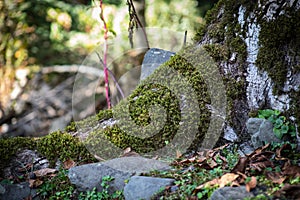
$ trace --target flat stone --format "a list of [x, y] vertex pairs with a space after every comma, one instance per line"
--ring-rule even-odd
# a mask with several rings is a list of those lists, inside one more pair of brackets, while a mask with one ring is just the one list
[[142, 173], [146, 173], [153, 170], [166, 170], [171, 169], [167, 163], [156, 160], [139, 157], [122, 157], [103, 162], [84, 165], [74, 167], [69, 170], [68, 176], [72, 184], [76, 185], [79, 191], [89, 191], [95, 188], [99, 191], [102, 191], [101, 183], [104, 176], [109, 176], [115, 179], [109, 183], [109, 192], [114, 193], [112, 192], [123, 190], [125, 185], [124, 181], [129, 179], [131, 176]]
[[129, 173], [139, 175], [137, 174], [146, 173], [155, 170], [167, 170], [171, 169], [171, 168], [167, 162], [160, 161], [158, 160], [150, 159], [139, 156], [135, 157], [123, 157], [110, 160], [103, 163], [104, 164], [114, 169]]
[[131, 174], [129, 173], [120, 171], [110, 167], [102, 163], [92, 163], [94, 164], [90, 164], [78, 166], [74, 167], [69, 170], [68, 175], [69, 179], [72, 184], [76, 185], [76, 188], [80, 191], [90, 191], [94, 189], [92, 188], [96, 188], [98, 192], [99, 191], [103, 191], [103, 189], [101, 185], [102, 179], [105, 176], [109, 176], [114, 178], [114, 180], [108, 183], [110, 185], [109, 190], [109, 192], [113, 193], [115, 191], [121, 190], [123, 189], [125, 185], [124, 181], [130, 178]]
[[154, 72], [154, 70], [160, 66], [162, 64], [169, 60], [171, 56], [175, 55], [175, 53], [173, 52], [168, 51], [156, 48], [152, 48], [148, 50], [145, 55], [144, 58], [141, 69], [141, 75], [140, 79], [141, 81], [145, 79]]
[[125, 200], [136, 200], [138, 199], [149, 200], [155, 195], [159, 193], [161, 189], [163, 189], [167, 186], [169, 186], [173, 184], [175, 180], [174, 179], [164, 178], [149, 177], [141, 176], [133, 176], [126, 185], [124, 189], [124, 192]]
[[226, 187], [220, 188], [214, 191], [210, 198], [210, 200], [242, 200], [248, 197], [254, 197], [254, 195], [246, 190], [245, 186], [242, 186], [238, 187]]

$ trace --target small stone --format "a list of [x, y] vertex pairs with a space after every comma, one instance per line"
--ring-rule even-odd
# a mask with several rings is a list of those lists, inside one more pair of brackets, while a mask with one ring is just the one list
[[273, 131], [273, 123], [267, 120], [265, 120], [261, 123], [259, 131], [260, 132], [259, 136], [260, 140], [265, 142], [266, 143], [276, 142], [280, 142], [282, 141], [278, 138], [276, 136]]
[[[253, 127], [250, 126], [250, 129], [255, 130], [258, 128], [253, 126], [255, 125], [259, 125], [258, 130], [256, 133], [252, 134], [251, 138], [251, 142], [252, 142], [254, 148], [258, 148], [262, 146], [267, 143], [277, 142], [278, 143], [283, 141], [279, 139], [278, 139], [274, 133], [273, 130], [273, 123], [265, 119], [260, 119], [259, 122], [261, 123], [252, 123]], [[255, 118], [258, 119], [260, 118]], [[254, 121], [256, 120], [251, 120]], [[253, 117], [252, 119], [254, 119]]]
[[230, 200], [228, 199], [235, 200], [242, 200], [246, 198], [253, 197], [255, 196], [250, 192], [247, 191], [245, 186], [241, 186], [239, 187], [226, 187], [220, 188], [214, 191], [210, 198], [210, 200]]
[[246, 143], [242, 143], [239, 147], [238, 151], [239, 155], [243, 157], [250, 154], [254, 151], [254, 149], [250, 144], [250, 142], [244, 142]]
[[141, 176], [132, 176], [127, 185], [125, 186], [124, 191], [125, 200], [138, 200], [136, 199], [150, 200], [153, 196], [158, 194], [160, 191], [165, 189], [165, 187], [173, 184], [175, 180], [174, 179], [164, 178], [149, 177]]
[[161, 49], [155, 48], [151, 48], [151, 49], [147, 51], [144, 57], [144, 58], [141, 69], [141, 75], [140, 79], [141, 81], [145, 79], [154, 72], [154, 70], [160, 66], [162, 64], [169, 60], [171, 56], [172, 56], [176, 54], [174, 52], [166, 51]]
[[239, 139], [237, 135], [233, 129], [232, 127], [228, 126], [227, 125], [224, 131], [224, 139], [229, 140], [227, 141], [233, 142], [237, 141]]
[[246, 123], [246, 126], [249, 134], [252, 135], [253, 135], [259, 131], [259, 128], [261, 124], [264, 120], [265, 119], [257, 118], [249, 118]]

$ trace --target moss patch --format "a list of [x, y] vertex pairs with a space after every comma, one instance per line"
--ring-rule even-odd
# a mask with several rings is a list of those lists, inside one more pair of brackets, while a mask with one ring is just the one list
[[93, 157], [88, 151], [84, 145], [79, 140], [79, 139], [67, 133], [62, 133], [58, 131], [50, 134], [37, 140], [37, 150], [43, 155], [47, 157], [52, 165], [59, 159], [59, 160], [63, 162], [69, 159], [71, 159], [75, 161], [76, 162], [81, 162], [96, 161]]
[[[158, 105], [164, 108], [166, 119], [164, 126], [160, 128], [158, 124], [158, 129], [153, 129], [153, 135], [143, 135], [142, 131], [131, 134], [125, 131], [132, 128], [130, 123], [126, 120], [117, 122], [119, 124], [102, 130], [97, 130], [92, 132], [86, 142], [95, 152], [107, 151], [108, 145], [102, 141], [105, 140], [109, 141], [113, 144], [112, 147], [116, 146], [122, 149], [129, 147], [139, 153], [145, 153], [162, 148], [168, 144], [178, 132], [182, 120], [187, 121], [192, 126], [196, 123], [198, 125], [195, 142], [189, 148], [194, 149], [200, 146], [204, 136], [207, 131], [210, 120], [210, 113], [205, 105], [210, 103], [210, 99], [206, 83], [204, 79], [205, 75], [200, 72], [190, 63], [186, 60], [197, 60], [197, 53], [193, 52], [187, 48], [173, 57], [166, 63], [158, 68], [146, 81], [141, 83], [126, 100], [121, 101], [113, 110], [114, 117], [127, 119], [133, 121], [135, 125], [142, 129], [155, 121], [150, 115], [151, 110], [151, 106]], [[196, 99], [189, 99], [189, 96], [185, 96], [186, 100], [186, 107], [190, 101], [196, 102], [200, 115], [193, 119], [182, 119], [180, 107], [180, 100], [170, 88], [175, 88], [179, 91], [187, 85], [191, 86], [196, 93]], [[147, 82], [148, 79], [161, 80], [169, 80], [169, 87], [162, 85], [164, 84]], [[187, 133], [194, 130], [189, 130], [189, 126], [185, 126], [188, 128], [183, 132]], [[182, 135], [183, 142], [186, 136]], [[211, 67], [208, 64], [207, 68]]]
[[50, 134], [46, 136], [38, 138], [19, 137], [0, 139], [0, 151], [1, 155], [0, 162], [0, 171], [2, 171], [9, 163], [11, 159], [15, 156], [17, 152], [25, 149], [36, 150], [42, 155], [46, 157], [49, 161], [53, 168], [55, 163], [58, 159], [63, 162], [69, 159], [71, 159], [77, 162], [92, 162], [96, 161], [94, 157], [90, 154], [84, 145], [80, 142], [78, 138], [74, 137], [67, 133], [63, 133], [58, 131]]
[[0, 139], [0, 156], [1, 154], [0, 163], [0, 170], [2, 171], [3, 168], [6, 167], [10, 160], [17, 152], [26, 148], [33, 149], [37, 148], [36, 147], [36, 140], [32, 139], [34, 138], [14, 137], [16, 138], [10, 138]]
[[283, 87], [286, 80], [288, 69], [291, 69], [292, 73], [299, 72], [299, 63], [294, 58], [300, 57], [300, 12], [288, 8], [284, 10], [285, 14], [278, 16], [275, 20], [268, 22], [264, 20], [261, 20], [261, 29], [259, 37], [259, 42], [260, 48], [258, 56], [256, 63], [259, 68], [265, 70], [275, 83], [275, 88], [278, 93], [281, 92]]

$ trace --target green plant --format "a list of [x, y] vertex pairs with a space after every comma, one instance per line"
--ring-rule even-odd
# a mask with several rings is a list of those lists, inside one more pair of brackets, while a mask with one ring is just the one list
[[110, 176], [105, 176], [103, 177], [102, 178], [102, 183], [101, 181], [102, 190], [101, 192], [97, 192], [95, 187], [92, 191], [82, 192], [80, 193], [78, 199], [81, 200], [99, 200], [118, 199], [123, 199], [122, 191], [115, 191], [114, 193], [110, 194], [109, 191], [110, 186], [109, 183], [110, 182], [114, 180], [114, 178]]
[[284, 135], [288, 135], [295, 139], [296, 135], [296, 130], [295, 126], [290, 123], [286, 118], [286, 117], [282, 115], [280, 111], [276, 110], [266, 109], [264, 110], [259, 110], [258, 113], [258, 117], [264, 119], [266, 119], [273, 123], [273, 131], [276, 137], [280, 139], [282, 139]]
[[68, 171], [63, 169], [62, 169], [60, 170], [59, 170], [58, 174], [52, 178], [45, 181], [38, 190], [39, 195], [44, 199], [45, 199], [49, 198], [50, 200], [63, 199], [70, 199], [72, 196], [74, 191], [74, 187], [71, 184], [69, 180], [67, 175]]
[[218, 187], [216, 184], [215, 186], [205, 187], [202, 189], [203, 190], [197, 193], [197, 198], [200, 199], [208, 199], [212, 194]]

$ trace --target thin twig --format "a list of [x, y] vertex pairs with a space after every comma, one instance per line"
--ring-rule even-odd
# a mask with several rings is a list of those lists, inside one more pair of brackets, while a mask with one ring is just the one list
[[[107, 69], [109, 72], [113, 80], [116, 85], [116, 86], [122, 97], [123, 98], [125, 98], [124, 92], [123, 91], [116, 79], [114, 74], [111, 70], [107, 68]], [[96, 53], [101, 63], [102, 63], [104, 66], [103, 61], [98, 53]]]
[[111, 107], [111, 103], [109, 93], [108, 73], [107, 62], [108, 44], [107, 39], [108, 41], [108, 30], [106, 22], [104, 18], [103, 12], [104, 12], [103, 6], [103, 2], [104, 1], [100, 0], [100, 19], [102, 20], [104, 28], [104, 41], [105, 39], [104, 48], [103, 65], [104, 70], [105, 88], [106, 93], [106, 98], [108, 109], [112, 108]]
[[[132, 29], [136, 24], [136, 28], [140, 27], [141, 28], [144, 35], [148, 50], [150, 47], [148, 39], [147, 34], [143, 25], [139, 19], [136, 13], [136, 11], [133, 3], [132, 0], [127, 0], [127, 3], [129, 7], [130, 20], [129, 25], [129, 36], [131, 44], [131, 46], [133, 46], [132, 41], [132, 35], [131, 37], [132, 33]], [[135, 23], [132, 23], [133, 18], [135, 21]], [[132, 11], [131, 9], [132, 7]]]

